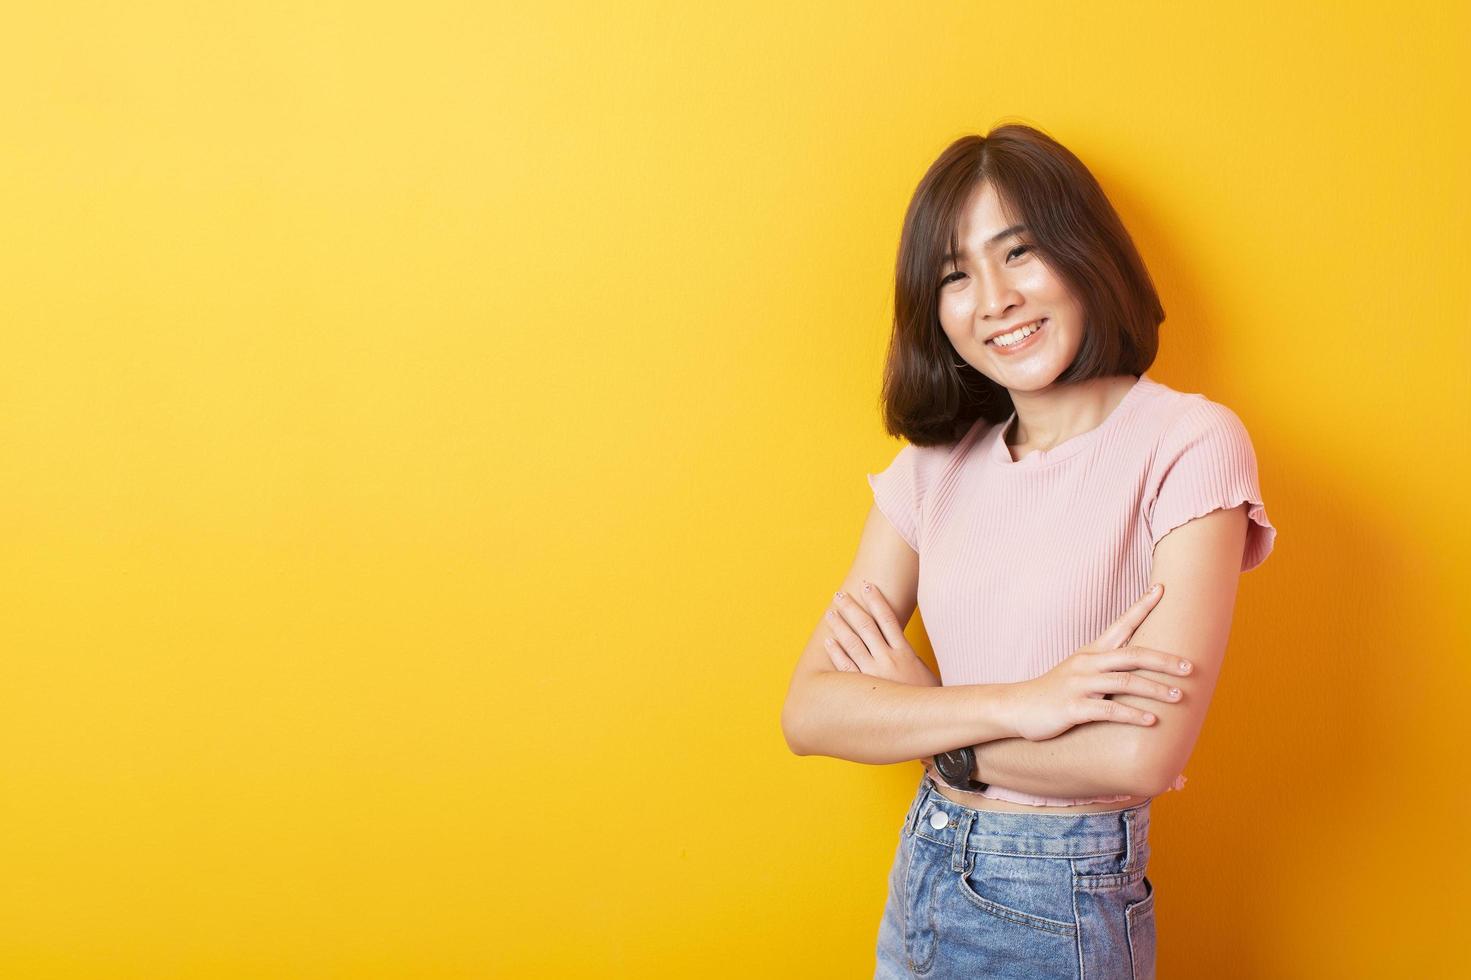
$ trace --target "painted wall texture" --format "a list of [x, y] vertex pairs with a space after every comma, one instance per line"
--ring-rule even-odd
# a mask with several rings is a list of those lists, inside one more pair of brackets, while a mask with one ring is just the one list
[[1467, 925], [1456, 860], [1467, 820], [1467, 521], [1471, 191], [1465, 177], [1471, 7], [1435, 2], [1321, 4], [463, 4], [425, 3], [40, 4], [13, 11], [0, 38], [0, 586], [3, 602], [0, 975], [45, 978], [857, 977], [870, 975], [889, 859], [920, 765], [870, 766], [789, 752], [778, 719], [792, 665], [851, 559], [876, 472], [894, 455], [876, 409], [902, 211], [925, 167], [951, 139], [1010, 120], [1039, 126], [1076, 152], [1098, 177], [1144, 253], [1168, 314], [1152, 377], [1227, 404], [1249, 425], [1280, 547], [1241, 583], [1227, 664], [1183, 789], [1155, 801], [1152, 838], [1161, 977], [1446, 977], [1461, 967], [1448, 937]]

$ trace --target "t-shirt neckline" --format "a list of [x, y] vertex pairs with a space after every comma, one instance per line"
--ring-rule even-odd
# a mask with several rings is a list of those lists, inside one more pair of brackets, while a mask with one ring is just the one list
[[1020, 468], [1033, 468], [1050, 464], [1069, 458], [1086, 449], [1097, 441], [1109, 429], [1120, 422], [1126, 411], [1139, 395], [1147, 382], [1153, 383], [1144, 371], [1102, 423], [1092, 429], [1069, 438], [1049, 449], [1032, 451], [1019, 460], [1014, 460], [1004, 438], [1016, 417], [1015, 409], [1005, 421], [993, 427], [988, 455], [992, 462], [1003, 467]]

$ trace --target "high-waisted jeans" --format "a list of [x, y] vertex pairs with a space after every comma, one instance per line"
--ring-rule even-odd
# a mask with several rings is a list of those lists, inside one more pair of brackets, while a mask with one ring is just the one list
[[878, 932], [876, 980], [903, 978], [1022, 980], [1154, 980], [1156, 935], [1153, 886], [1147, 876], [1150, 800], [1122, 810], [1081, 814], [991, 812], [958, 805], [937, 793], [926, 774], [906, 815], [890, 876], [887, 902]]

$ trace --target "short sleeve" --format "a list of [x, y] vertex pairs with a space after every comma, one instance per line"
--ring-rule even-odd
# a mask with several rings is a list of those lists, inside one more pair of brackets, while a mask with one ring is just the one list
[[877, 506], [908, 544], [918, 553], [920, 548], [924, 509], [928, 488], [949, 454], [948, 447], [921, 447], [906, 443], [899, 451], [885, 470], [867, 477]]
[[1152, 544], [1156, 545], [1171, 529], [1218, 509], [1248, 504], [1248, 532], [1242, 560], [1242, 573], [1258, 566], [1273, 549], [1276, 530], [1267, 517], [1260, 489], [1257, 461], [1249, 434], [1238, 416], [1229, 407], [1203, 398], [1172, 424], [1162, 439], [1150, 481], [1146, 516]]

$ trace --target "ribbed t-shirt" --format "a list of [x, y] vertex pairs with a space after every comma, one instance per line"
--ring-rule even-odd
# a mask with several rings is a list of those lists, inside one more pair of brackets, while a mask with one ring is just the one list
[[[1017, 414], [997, 424], [980, 419], [955, 443], [931, 448], [905, 444], [883, 472], [867, 475], [877, 506], [919, 556], [918, 603], [944, 685], [1011, 683], [1039, 677], [1095, 638], [1143, 594], [1150, 581], [1154, 546], [1169, 531], [1210, 511], [1248, 503], [1248, 530], [1241, 566], [1243, 572], [1258, 566], [1273, 549], [1276, 530], [1268, 519], [1260, 491], [1256, 456], [1246, 428], [1233, 410], [1198, 393], [1182, 393], [1154, 380], [1145, 372], [1099, 426], [1015, 461], [1003, 438]], [[982, 796], [1026, 804], [1063, 806], [1124, 800], [1128, 795], [1074, 798], [1036, 796], [992, 783]], [[1179, 774], [1172, 788], [1183, 788], [1185, 776]]]

